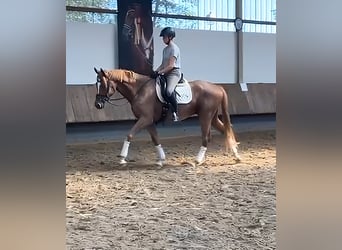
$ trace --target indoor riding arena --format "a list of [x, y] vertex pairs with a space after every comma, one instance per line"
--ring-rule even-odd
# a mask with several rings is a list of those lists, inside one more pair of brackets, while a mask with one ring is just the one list
[[[276, 249], [276, 90], [276, 0], [223, 1], [219, 0], [194, 1], [108, 0], [104, 1], [66, 1], [66, 132], [66, 233], [67, 250], [91, 249]], [[149, 130], [144, 129], [129, 137], [132, 128], [139, 121], [131, 107], [137, 95], [128, 98], [113, 79], [115, 92], [103, 102], [104, 108], [95, 107], [100, 86], [103, 82], [93, 68], [106, 70], [122, 69], [148, 76], [161, 64], [164, 46], [160, 33], [164, 27], [172, 27], [176, 33], [174, 40], [181, 52], [183, 77], [190, 83], [195, 80], [203, 80], [221, 87], [228, 98], [228, 105], [219, 107], [216, 112], [225, 125], [224, 113], [227, 108], [238, 148], [239, 159], [232, 150], [226, 150], [226, 139], [224, 134], [213, 126], [207, 135], [209, 140], [202, 161], [197, 161], [204, 144], [202, 134], [200, 113], [182, 117], [182, 107], [189, 104], [178, 103], [181, 121], [173, 122], [168, 113], [164, 121], [153, 121], [151, 126], [155, 126], [166, 158], [161, 160], [160, 150], [151, 139]], [[209, 99], [201, 98], [201, 106], [209, 105]], [[140, 107], [148, 109], [142, 102]], [[125, 143], [130, 139], [129, 148]]]

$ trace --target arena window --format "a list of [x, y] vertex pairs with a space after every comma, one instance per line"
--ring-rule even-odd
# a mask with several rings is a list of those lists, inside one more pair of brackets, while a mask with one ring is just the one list
[[[234, 22], [236, 15], [236, 2], [239, 0], [152, 0], [152, 12], [154, 27], [160, 27], [171, 26], [180, 29], [190, 29], [220, 31], [235, 31]], [[118, 11], [117, 6], [117, 1], [111, 0], [66, 0], [66, 20], [74, 22], [103, 23], [117, 23], [116, 19]], [[242, 0], [242, 6], [243, 32], [276, 33], [276, 0]]]
[[243, 0], [242, 5], [243, 13], [242, 17], [244, 21], [243, 31], [246, 32], [272, 33], [276, 33], [276, 0]]
[[66, 0], [66, 21], [75, 22], [98, 23], [103, 23], [101, 24], [109, 23], [116, 24], [117, 6], [117, 1], [109, 0]]

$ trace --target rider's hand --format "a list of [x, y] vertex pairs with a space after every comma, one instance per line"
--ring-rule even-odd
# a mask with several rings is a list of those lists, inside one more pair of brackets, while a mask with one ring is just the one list
[[158, 71], [153, 71], [150, 76], [151, 78], [156, 79], [158, 76], [159, 75]]

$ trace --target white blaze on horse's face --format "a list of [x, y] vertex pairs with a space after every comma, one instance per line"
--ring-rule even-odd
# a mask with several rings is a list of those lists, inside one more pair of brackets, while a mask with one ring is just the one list
[[107, 96], [107, 82], [105, 78], [105, 77], [99, 75], [98, 77], [100, 81], [98, 82], [100, 82], [99, 87], [99, 94], [102, 96]]

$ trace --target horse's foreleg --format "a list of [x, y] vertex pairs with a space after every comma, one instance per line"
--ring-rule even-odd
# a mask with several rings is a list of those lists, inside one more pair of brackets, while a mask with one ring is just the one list
[[196, 164], [198, 165], [202, 165], [200, 164], [204, 163], [205, 159], [205, 154], [207, 150], [207, 147], [201, 146], [196, 158]]
[[156, 163], [158, 166], [162, 166], [164, 161], [165, 161], [165, 154], [163, 149], [160, 143], [159, 144], [159, 139], [157, 131], [155, 126], [154, 125], [150, 125], [152, 126], [147, 127], [147, 129], [150, 134], [152, 141], [154, 144], [157, 151], [158, 158]]
[[137, 133], [144, 128], [149, 125], [148, 119], [139, 119], [134, 125], [131, 129], [125, 141], [124, 141], [120, 155], [121, 158], [120, 163], [121, 164], [125, 164], [127, 163], [126, 158], [128, 154], [128, 151], [131, 140], [133, 139], [136, 133]]
[[120, 164], [125, 164], [127, 163], [126, 158], [128, 154], [128, 151], [130, 143], [129, 141], [125, 140], [122, 147], [121, 151], [120, 156], [121, 157]]

